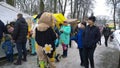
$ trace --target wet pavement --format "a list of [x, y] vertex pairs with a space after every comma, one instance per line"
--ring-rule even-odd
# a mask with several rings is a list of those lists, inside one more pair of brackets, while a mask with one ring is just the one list
[[[113, 46], [116, 46], [112, 43], [114, 42], [109, 42], [109, 47], [105, 47], [104, 43], [102, 42], [102, 43], [101, 47], [99, 44], [98, 47], [96, 49], [94, 59], [95, 57], [95, 68], [118, 68], [117, 65], [118, 67], [118, 63], [119, 51]], [[73, 43], [72, 48], [69, 48], [68, 55], [68, 57], [67, 58], [63, 58], [59, 61], [61, 62], [56, 63], [57, 68], [83, 68], [85, 67], [81, 67], [80, 64], [80, 59], [77, 47], [77, 45]], [[37, 57], [35, 56], [30, 56], [29, 54], [28, 59], [28, 61], [27, 62], [23, 62], [23, 64], [19, 66], [16, 66], [11, 63], [6, 63], [4, 62], [0, 67], [1, 68], [39, 68], [37, 65]], [[102, 41], [105, 41], [103, 39], [102, 39]]]

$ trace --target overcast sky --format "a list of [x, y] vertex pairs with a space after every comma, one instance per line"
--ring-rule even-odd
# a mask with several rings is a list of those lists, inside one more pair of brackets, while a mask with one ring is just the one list
[[[112, 16], [110, 9], [111, 8], [106, 5], [106, 0], [94, 0], [97, 2], [95, 2], [93, 11], [95, 16], [107, 16], [111, 18]], [[66, 18], [68, 14], [70, 11], [70, 7], [68, 3], [65, 16]]]
[[110, 11], [110, 9], [107, 5], [106, 7], [106, 3], [105, 0], [94, 0], [97, 2], [94, 4], [94, 8], [95, 7], [93, 11], [94, 11], [94, 15], [97, 16], [103, 16], [101, 15], [106, 16], [111, 16]]

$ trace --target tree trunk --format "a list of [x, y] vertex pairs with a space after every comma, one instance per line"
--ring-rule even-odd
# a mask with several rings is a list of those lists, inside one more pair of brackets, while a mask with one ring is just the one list
[[54, 7], [52, 5], [52, 1], [54, 0], [50, 0], [50, 6], [51, 8], [49, 8], [50, 10], [51, 13], [52, 11], [52, 7]]
[[67, 4], [67, 0], [65, 0], [64, 8], [63, 15], [65, 14]]
[[57, 13], [56, 6], [57, 8], [57, 0], [54, 0], [54, 13]]
[[116, 4], [114, 4], [114, 11], [113, 16], [114, 28], [116, 31], [116, 22], [115, 18], [116, 12]]
[[82, 21], [84, 21], [85, 20], [86, 8], [83, 9], [83, 14]]
[[43, 0], [40, 0], [40, 13], [44, 11], [44, 4]]
[[81, 5], [79, 5], [78, 8], [77, 15], [77, 19], [80, 19], [80, 11]]
[[71, 0], [71, 18], [73, 18], [73, 10], [72, 12], [73, 7], [73, 3], [72, 2], [74, 1]]
[[58, 0], [59, 4], [62, 14], [65, 13], [63, 11], [63, 7], [60, 0]]
[[74, 8], [73, 17], [74, 19], [76, 15], [76, 9], [78, 0], [73, 1], [75, 2], [74, 4]]

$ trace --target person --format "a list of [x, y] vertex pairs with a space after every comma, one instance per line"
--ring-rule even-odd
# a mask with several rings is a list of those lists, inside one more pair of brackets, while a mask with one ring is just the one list
[[0, 19], [0, 45], [2, 40], [3, 34], [4, 33], [6, 29], [4, 24]]
[[66, 20], [65, 22], [64, 20], [63, 26], [61, 26], [60, 31], [60, 44], [62, 44], [63, 49], [63, 53], [62, 57], [65, 58], [67, 57], [68, 46], [70, 42], [70, 39], [71, 27]]
[[[56, 66], [54, 64], [55, 60], [54, 57], [55, 49], [55, 45], [54, 41], [55, 41], [57, 37], [56, 38], [56, 33], [54, 32], [52, 28], [54, 23], [53, 22], [54, 19], [52, 13], [44, 12], [40, 18], [38, 22], [38, 25], [35, 31], [35, 39], [38, 45], [36, 50], [37, 52], [37, 53], [39, 60], [39, 64], [41, 68], [44, 68], [45, 66], [45, 62], [48, 61], [49, 61], [50, 67], [51, 68], [56, 68]], [[49, 50], [48, 48], [49, 54], [46, 49], [47, 45], [49, 47], [50, 46]], [[49, 60], [47, 60], [46, 56], [47, 56]]]
[[[27, 54], [26, 45], [27, 37], [28, 29], [28, 25], [25, 19], [24, 19], [22, 14], [20, 12], [17, 16], [18, 19], [17, 20], [14, 27], [13, 36], [12, 34], [13, 40], [15, 40], [16, 45], [18, 53], [18, 57], [16, 62], [13, 64], [17, 65], [21, 65], [21, 63], [22, 65], [21, 60], [26, 61], [27, 61]], [[23, 55], [23, 60], [22, 58]]]
[[99, 41], [98, 42], [99, 45], [101, 45], [101, 41], [102, 33], [102, 28], [100, 26], [99, 28], [101, 36]]
[[85, 68], [89, 68], [89, 60], [90, 62], [91, 68], [95, 68], [94, 65], [94, 54], [96, 47], [96, 45], [100, 38], [100, 33], [99, 28], [94, 25], [95, 21], [96, 21], [96, 17], [94, 16], [92, 16], [88, 18], [88, 24], [89, 24], [85, 29], [83, 33], [83, 46], [84, 58], [84, 62]]
[[104, 36], [105, 40], [105, 45], [107, 48], [108, 44], [109, 43], [107, 43], [110, 35], [111, 33], [111, 31], [108, 24], [107, 23], [103, 29], [103, 32], [102, 32]]
[[[30, 44], [31, 44], [31, 55], [35, 56], [36, 54], [35, 44], [36, 44], [35, 37], [33, 35], [35, 31], [35, 28], [36, 28], [36, 23], [38, 23], [36, 21], [33, 21], [33, 23], [31, 24], [31, 30], [30, 30]], [[34, 19], [33, 19], [34, 20]]]
[[6, 55], [7, 61], [12, 62], [13, 62], [13, 51], [14, 53], [13, 49], [14, 45], [11, 40], [11, 36], [9, 34], [5, 34], [4, 38], [5, 36], [5, 42], [3, 42], [2, 46], [2, 50], [3, 48]]
[[12, 35], [14, 30], [14, 28], [11, 24], [7, 24], [6, 26], [7, 30], [8, 33]]
[[34, 32], [32, 29], [30, 33], [30, 37], [31, 49], [31, 55], [35, 56], [36, 54], [35, 44], [36, 42], [35, 43], [35, 38], [32, 36]]
[[83, 66], [84, 66], [84, 59], [82, 58], [84, 58], [83, 54], [84, 56], [83, 49], [83, 39], [82, 41], [83, 32], [86, 26], [86, 22], [81, 22], [83, 23], [79, 23], [78, 26], [78, 30], [76, 35], [71, 38], [71, 40], [75, 40], [76, 41], [78, 45], [79, 53], [81, 61], [80, 65]]

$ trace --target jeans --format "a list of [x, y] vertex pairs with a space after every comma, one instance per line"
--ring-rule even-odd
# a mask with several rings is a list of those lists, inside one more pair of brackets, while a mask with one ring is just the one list
[[83, 54], [84, 56], [83, 49], [84, 48], [79, 48], [79, 52], [81, 63], [82, 64], [84, 64], [84, 59], [82, 58], [84, 58]]
[[35, 54], [36, 53], [35, 44], [35, 38], [31, 38], [31, 42], [32, 54]]
[[91, 48], [83, 48], [84, 54], [84, 62], [85, 68], [89, 68], [89, 60], [90, 62], [91, 68], [94, 68], [94, 54], [96, 46], [95, 46]]
[[105, 38], [105, 42], [106, 48], [108, 46], [108, 42], [107, 44], [109, 36], [104, 36]]
[[[66, 57], [67, 57], [68, 45], [62, 44], [63, 50], [63, 56]], [[65, 50], [64, 48], [65, 45]]]
[[26, 47], [26, 43], [16, 43], [17, 45], [18, 57], [18, 59], [16, 60], [21, 61], [22, 59], [22, 55], [24, 58], [25, 59], [26, 59], [27, 53]]
[[9, 54], [6, 54], [7, 61], [12, 62], [13, 62], [13, 53]]
[[1, 38], [0, 40], [0, 46], [1, 44]]

